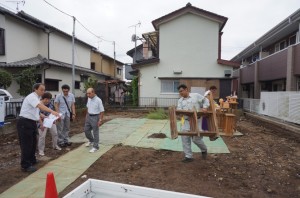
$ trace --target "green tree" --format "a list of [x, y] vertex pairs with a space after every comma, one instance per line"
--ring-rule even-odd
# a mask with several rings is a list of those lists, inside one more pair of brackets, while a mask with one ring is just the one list
[[36, 72], [35, 74], [36, 68], [34, 67], [30, 67], [23, 70], [15, 76], [15, 78], [17, 82], [20, 86], [20, 88], [17, 92], [22, 96], [25, 96], [29, 94], [33, 91], [32, 88], [32, 87], [36, 82], [38, 78], [37, 79]]
[[89, 78], [87, 81], [84, 82], [84, 87], [85, 91], [89, 88], [94, 88], [96, 90], [98, 82], [98, 80], [94, 77]]
[[4, 89], [6, 89], [11, 85], [12, 81], [12, 79], [13, 79], [11, 74], [8, 72], [2, 69], [0, 69], [0, 87], [4, 87]]
[[138, 106], [138, 77], [134, 77], [131, 83], [132, 89], [132, 94], [133, 106]]

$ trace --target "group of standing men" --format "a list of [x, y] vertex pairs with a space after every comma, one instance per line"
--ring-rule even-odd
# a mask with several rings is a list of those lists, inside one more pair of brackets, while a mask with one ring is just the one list
[[[62, 93], [57, 95], [54, 101], [54, 107], [51, 103], [52, 96], [49, 92], [45, 92], [45, 85], [41, 83], [33, 84], [33, 92], [27, 96], [25, 98], [22, 105], [17, 124], [17, 128], [21, 151], [21, 169], [25, 172], [34, 172], [37, 170], [34, 165], [38, 163], [35, 153], [38, 148], [39, 155], [43, 156], [44, 154], [46, 132], [49, 130], [52, 136], [52, 147], [56, 150], [61, 150], [61, 147], [71, 146], [72, 142], [69, 142], [70, 122], [71, 120], [76, 118], [75, 102], [75, 98], [73, 94], [69, 92], [71, 88], [67, 85], [62, 85]], [[99, 127], [102, 123], [104, 114], [104, 108], [101, 100], [95, 93], [94, 88], [88, 88], [87, 91], [88, 100], [87, 105], [88, 111], [84, 128], [84, 131], [89, 141], [87, 146], [93, 145], [90, 151], [91, 154], [99, 149]], [[51, 114], [58, 117], [58, 120], [54, 122], [51, 128], [45, 128], [42, 121]]]
[[[67, 85], [62, 85], [62, 94], [57, 95], [54, 101], [55, 111], [50, 102], [52, 97], [50, 93], [45, 92], [45, 84], [38, 83], [33, 86], [34, 91], [25, 98], [22, 105], [17, 126], [21, 150], [21, 166], [23, 171], [28, 172], [32, 172], [36, 171], [34, 165], [38, 162], [36, 158], [35, 153], [37, 146], [37, 136], [39, 132], [39, 143], [38, 147], [40, 155], [44, 155], [45, 140], [46, 132], [42, 120], [50, 114], [50, 113], [58, 117], [57, 125], [53, 124], [54, 128], [49, 129], [52, 135], [53, 148], [60, 151], [62, 147], [72, 146], [70, 141], [69, 143], [70, 120], [76, 118], [75, 103], [75, 98], [73, 94], [69, 92], [71, 88]], [[96, 152], [99, 148], [99, 126], [103, 124], [104, 108], [101, 100], [96, 94], [93, 88], [88, 88], [86, 93], [88, 98], [87, 105], [87, 112], [84, 129], [86, 137], [90, 142], [85, 143], [87, 147], [92, 146], [89, 152], [91, 153]], [[209, 101], [206, 97], [196, 93], [189, 93], [187, 86], [183, 84], [178, 86], [178, 90], [181, 97], [178, 101], [177, 109], [188, 110], [195, 108], [199, 111], [202, 107], [202, 112], [206, 112], [209, 106]], [[202, 153], [202, 158], [206, 160], [207, 152], [207, 148], [201, 136], [200, 137], [196, 136], [192, 137], [188, 136], [182, 136], [183, 149], [185, 156], [182, 162], [192, 162], [193, 160], [191, 146], [192, 141], [199, 147]], [[184, 122], [181, 129], [183, 131], [190, 132], [190, 125], [188, 117], [184, 117]], [[217, 88], [214, 85], [209, 91], [213, 94]], [[202, 127], [202, 118], [198, 117], [198, 125]]]

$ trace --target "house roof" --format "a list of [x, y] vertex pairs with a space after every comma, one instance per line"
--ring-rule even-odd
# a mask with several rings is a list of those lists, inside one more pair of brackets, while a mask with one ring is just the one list
[[219, 23], [219, 31], [221, 32], [226, 23], [228, 19], [228, 18], [211, 12], [192, 6], [191, 3], [187, 3], [185, 7], [179, 9], [152, 21], [153, 27], [154, 25], [155, 30], [159, 30], [159, 26], [162, 24], [172, 20], [175, 18], [176, 18], [187, 13], [191, 13], [199, 16], [204, 17], [217, 22]]
[[[133, 57], [135, 50], [135, 48], [130, 49], [132, 50], [127, 51], [127, 53], [126, 54], [131, 57]], [[137, 50], [141, 48], [143, 48], [143, 44], [141, 44], [136, 47]]]
[[299, 30], [300, 14], [300, 9], [298, 9], [292, 14], [266, 33], [255, 41], [234, 57], [230, 60], [235, 61], [240, 61], [240, 63], [243, 59], [248, 57], [255, 53], [260, 51], [263, 48], [268, 46], [291, 33]]
[[[45, 58], [43, 56], [39, 55], [38, 56], [23, 60], [9, 63], [1, 63], [0, 61], [0, 67], [18, 67], [18, 68], [22, 67], [39, 66], [47, 64], [50, 65], [55, 66], [72, 69], [72, 65], [54, 60]], [[113, 77], [100, 72], [99, 72], [86, 68], [79, 66], [75, 66], [75, 69], [81, 71], [95, 74], [109, 77]]]
[[134, 69], [138, 69], [138, 67], [147, 65], [155, 63], [159, 63], [160, 59], [155, 57], [153, 58], [138, 60], [140, 61], [135, 64], [132, 64], [132, 68]]
[[240, 63], [238, 62], [230, 61], [222, 59], [218, 59], [217, 62], [217, 63], [221, 65], [230, 66], [235, 68], [239, 68], [240, 67]]

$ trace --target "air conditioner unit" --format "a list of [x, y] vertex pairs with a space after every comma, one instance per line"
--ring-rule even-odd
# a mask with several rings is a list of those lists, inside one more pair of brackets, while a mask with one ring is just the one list
[[232, 70], [224, 70], [224, 73], [225, 77], [230, 77], [232, 74]]
[[176, 74], [182, 74], [182, 70], [173, 70], [173, 73]]

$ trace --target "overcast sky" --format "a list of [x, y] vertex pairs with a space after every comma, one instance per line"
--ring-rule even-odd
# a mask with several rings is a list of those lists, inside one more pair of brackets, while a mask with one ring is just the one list
[[[135, 27], [129, 27], [137, 24], [140, 20], [141, 26], [136, 28], [137, 37], [143, 33], [153, 31], [152, 21], [160, 17], [183, 7], [189, 2], [194, 6], [226, 17], [228, 20], [223, 30], [222, 43], [222, 59], [231, 59], [246, 47], [252, 43], [276, 25], [300, 8], [300, 0], [198, 0], [95, 0], [46, 0], [46, 1], [68, 14], [76, 17], [80, 23], [95, 34], [100, 36], [104, 39], [110, 41], [115, 41], [116, 56], [117, 60], [127, 63], [131, 63], [133, 59], [126, 55], [126, 52], [134, 47], [134, 42], [131, 42], [131, 37], [135, 31]], [[25, 4], [18, 4], [19, 9], [71, 35], [72, 33], [72, 18], [60, 12], [48, 4], [43, 0], [25, 0]], [[101, 41], [83, 28], [78, 22], [76, 22], [75, 31], [76, 37], [94, 46], [107, 55], [113, 57], [113, 45], [111, 42]], [[16, 11], [18, 1], [0, 0], [0, 6], [4, 7], [12, 11]]]

